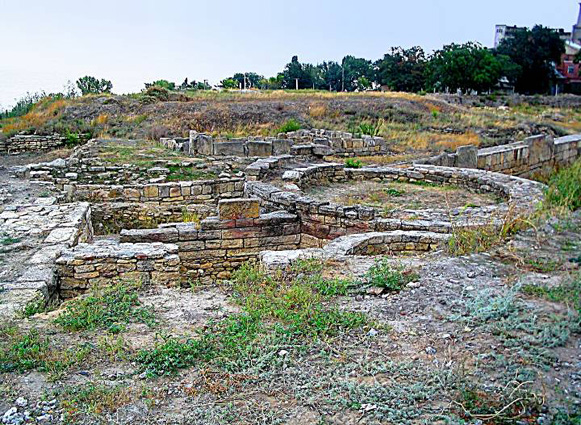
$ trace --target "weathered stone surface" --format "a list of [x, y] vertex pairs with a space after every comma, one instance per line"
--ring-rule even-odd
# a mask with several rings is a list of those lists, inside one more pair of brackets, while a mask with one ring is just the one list
[[271, 142], [255, 141], [250, 141], [246, 143], [247, 155], [251, 157], [268, 157], [272, 155], [273, 151]]
[[249, 218], [258, 218], [260, 214], [260, 202], [257, 198], [249, 199], [237, 198], [239, 199], [224, 200], [220, 201], [218, 205], [219, 216], [221, 220]]

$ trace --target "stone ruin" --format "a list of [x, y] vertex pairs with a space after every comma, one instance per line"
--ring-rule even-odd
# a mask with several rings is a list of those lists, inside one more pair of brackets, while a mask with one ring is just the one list
[[[329, 155], [344, 156], [387, 153], [387, 143], [381, 138], [354, 138], [351, 134], [321, 130], [307, 131], [302, 130], [273, 138], [222, 141], [192, 131], [188, 139], [161, 139], [160, 145], [192, 156], [191, 161], [160, 161], [150, 168], [131, 164], [116, 165], [102, 161], [97, 152], [111, 142], [95, 139], [75, 149], [68, 159], [13, 168], [14, 176], [32, 181], [53, 191], [55, 195], [38, 199], [30, 204], [6, 205], [0, 216], [0, 229], [7, 238], [27, 240], [27, 255], [15, 251], [13, 260], [22, 266], [1, 277], [0, 308], [5, 315], [16, 314], [31, 300], [75, 297], [94, 285], [101, 285], [116, 279], [133, 279], [163, 285], [189, 285], [196, 282], [210, 283], [230, 278], [232, 271], [246, 261], [259, 261], [267, 268], [280, 267], [297, 258], [308, 257], [332, 258], [344, 256], [410, 253], [417, 254], [439, 249], [455, 228], [501, 224], [506, 214], [531, 211], [543, 198], [544, 184], [522, 178], [553, 167], [569, 164], [581, 155], [581, 135], [552, 139], [540, 135], [518, 143], [485, 149], [462, 147], [455, 153], [389, 167], [348, 168], [325, 160]], [[414, 211], [414, 216], [396, 211], [387, 216], [376, 208], [359, 205], [343, 205], [307, 196], [305, 190], [327, 184], [364, 181], [387, 182], [425, 182], [435, 185], [454, 185], [473, 192], [488, 193], [500, 199], [499, 203], [468, 208], [452, 212], [440, 206], [426, 205]], [[186, 170], [206, 170], [208, 178], [173, 181], [168, 177], [171, 166]]]

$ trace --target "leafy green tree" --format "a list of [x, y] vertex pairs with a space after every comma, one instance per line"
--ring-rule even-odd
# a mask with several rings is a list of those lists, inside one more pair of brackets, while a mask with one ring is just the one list
[[176, 84], [167, 80], [163, 79], [158, 80], [154, 81], [151, 83], [145, 83], [145, 85], [146, 89], [150, 87], [156, 86], [159, 87], [172, 91], [176, 89]]
[[[231, 79], [237, 81], [237, 87], [255, 88], [260, 86], [261, 81], [264, 77], [254, 72], [249, 72], [245, 73], [236, 73]], [[246, 84], [243, 83], [246, 79]]]
[[321, 70], [324, 77], [324, 88], [330, 91], [340, 91], [342, 84], [342, 68], [340, 64], [331, 60], [330, 62], [324, 62], [318, 66]]
[[503, 65], [506, 66], [507, 58], [500, 59], [489, 50], [483, 47], [478, 43], [469, 42], [461, 45], [453, 44], [447, 45], [433, 54], [426, 68], [427, 84], [437, 90], [447, 89], [451, 91], [459, 90], [465, 93], [474, 90], [478, 92], [489, 90], [495, 86], [503, 75]]
[[383, 58], [376, 62], [376, 75], [377, 81], [380, 85], [384, 85], [395, 91], [418, 92], [422, 90], [425, 85], [425, 70], [427, 61], [423, 50], [420, 46], [415, 46], [408, 49], [397, 47], [392, 47], [390, 53], [386, 53]]
[[[374, 81], [375, 72], [371, 61], [361, 58], [356, 58], [353, 56], [345, 56], [342, 61], [342, 72], [343, 76], [342, 80], [342, 90], [348, 91], [363, 90], [371, 86], [371, 81]], [[368, 87], [362, 86], [362, 83], [370, 83]]]
[[557, 32], [541, 25], [537, 25], [531, 29], [518, 29], [513, 36], [504, 38], [497, 49], [497, 53], [508, 56], [520, 69], [515, 84], [516, 91], [523, 93], [544, 93], [548, 92], [554, 73], [554, 63], [559, 63], [562, 55], [565, 51], [564, 44]]
[[113, 86], [111, 81], [103, 79], [99, 80], [97, 78], [90, 76], [86, 76], [78, 79], [75, 83], [83, 95], [91, 93], [95, 94], [102, 93], [110, 93]]
[[318, 90], [326, 88], [324, 71], [319, 65], [305, 64], [304, 65], [305, 80], [310, 80], [310, 88], [314, 89], [318, 89]]
[[305, 70], [305, 66], [298, 61], [298, 56], [293, 56], [290, 63], [287, 64], [283, 72], [283, 81], [282, 88], [292, 89], [296, 88], [296, 81], [298, 80], [298, 89], [312, 88], [312, 84], [311, 75]]
[[239, 87], [238, 84], [239, 84], [238, 81], [231, 78], [226, 78], [228, 79], [225, 79], [220, 82], [220, 86], [225, 89], [235, 89]]
[[277, 76], [273, 77], [265, 78], [262, 79], [259, 84], [260, 88], [268, 90], [274, 90], [281, 89], [283, 85], [283, 79], [284, 77], [282, 73], [278, 73]]

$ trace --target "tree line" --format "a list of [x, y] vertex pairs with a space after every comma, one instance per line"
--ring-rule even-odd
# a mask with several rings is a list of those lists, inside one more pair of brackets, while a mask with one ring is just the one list
[[319, 64], [301, 63], [296, 55], [276, 76], [267, 78], [254, 72], [238, 73], [221, 81], [220, 86], [224, 88], [307, 89], [354, 92], [382, 87], [389, 90], [406, 92], [437, 91], [485, 92], [497, 88], [500, 81], [514, 87], [517, 92], [529, 94], [548, 92], [554, 75], [554, 64], [559, 62], [566, 48], [557, 31], [538, 25], [530, 29], [520, 29], [512, 37], [503, 39], [497, 49], [489, 49], [475, 42], [446, 45], [429, 55], [419, 46], [408, 48], [394, 47], [380, 59], [374, 61], [346, 55], [341, 62], [327, 61]]
[[[240, 72], [221, 81], [219, 86], [226, 89], [246, 88], [270, 89], [306, 89], [353, 92], [383, 88], [391, 91], [414, 92], [487, 92], [503, 84], [514, 88], [516, 92], [527, 94], [548, 93], [554, 76], [554, 64], [559, 63], [562, 55], [565, 51], [564, 44], [557, 31], [538, 25], [530, 29], [521, 29], [516, 31], [513, 36], [504, 38], [496, 49], [490, 49], [474, 42], [446, 45], [429, 55], [419, 45], [409, 48], [393, 47], [381, 58], [374, 61], [347, 55], [340, 62], [326, 61], [318, 64], [300, 63], [298, 56], [293, 56], [290, 62], [275, 76], [267, 78], [255, 72]], [[24, 115], [42, 98], [71, 98], [79, 95], [110, 93], [113, 87], [112, 81], [85, 76], [76, 80], [76, 87], [69, 82], [62, 93], [48, 95], [44, 93], [28, 94], [17, 102], [13, 108], [0, 113], [0, 118]], [[181, 84], [162, 79], [145, 84], [145, 91], [156, 86], [169, 91], [208, 90], [212, 88], [207, 81], [190, 81], [186, 78]]]

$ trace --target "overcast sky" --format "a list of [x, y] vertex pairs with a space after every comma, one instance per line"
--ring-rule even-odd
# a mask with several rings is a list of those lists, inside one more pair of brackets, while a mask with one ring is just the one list
[[428, 52], [450, 42], [478, 41], [487, 46], [493, 43], [495, 24], [503, 23], [530, 26], [538, 23], [570, 30], [577, 18], [579, 7], [577, 0], [491, 0], [481, 1], [459, 0], [374, 0], [358, 1], [336, 0], [243, 0], [156, 1], [150, 0], [0, 0], [0, 107], [7, 107], [25, 93], [43, 90], [49, 92], [60, 91], [65, 83], [86, 74], [112, 80], [114, 93], [139, 92], [144, 82], [163, 78], [180, 83], [186, 77], [197, 80], [208, 79], [212, 84], [238, 71], [254, 71], [267, 76], [277, 74], [295, 53], [301, 61], [316, 63], [325, 60], [339, 60], [346, 54], [373, 59], [379, 58], [392, 46], [422, 45]]

